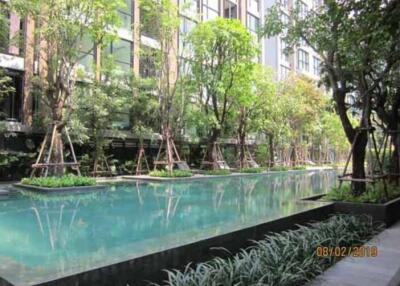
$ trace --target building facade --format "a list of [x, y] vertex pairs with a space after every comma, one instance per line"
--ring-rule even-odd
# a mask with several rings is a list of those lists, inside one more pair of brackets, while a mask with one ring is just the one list
[[[264, 53], [263, 63], [273, 67], [277, 74], [277, 78], [281, 80], [287, 77], [290, 72], [304, 74], [316, 80], [318, 80], [320, 76], [320, 58], [316, 52], [303, 41], [301, 41], [300, 45], [294, 49], [292, 53], [287, 53], [286, 48], [287, 46], [283, 38], [284, 34], [282, 34], [277, 36], [263, 39], [265, 52]], [[317, 9], [321, 4], [323, 0], [264, 0], [264, 4], [265, 8], [264, 13], [266, 13], [266, 10], [272, 6], [279, 5], [281, 12], [282, 22], [288, 22], [291, 11], [298, 8], [299, 14], [305, 16], [311, 9]]]
[[[31, 19], [22, 19], [11, 11], [1, 11], [8, 19], [8, 38], [0, 40], [0, 68], [4, 68], [12, 80], [15, 90], [0, 102], [0, 119], [19, 123], [30, 126], [40, 105], [30, 89], [30, 83], [34, 75], [40, 73], [40, 64], [38, 60], [41, 47], [35, 43], [34, 34], [35, 25]], [[93, 44], [87, 39], [82, 39], [80, 66], [90, 73], [93, 65], [100, 64], [101, 55], [113, 55], [116, 64], [121, 70], [132, 71], [137, 75], [145, 78], [156, 75], [155, 64], [151, 56], [152, 49], [157, 49], [158, 43], [154, 36], [151, 25], [143, 25], [139, 4], [139, 0], [126, 0], [126, 5], [118, 10], [122, 24], [118, 31], [119, 40], [112, 43], [103, 50], [93, 49]], [[257, 31], [268, 8], [275, 4], [280, 4], [283, 13], [284, 21], [288, 19], [290, 11], [295, 5], [299, 5], [300, 10], [305, 13], [319, 5], [322, 0], [175, 0], [180, 7], [181, 26], [177, 35], [177, 43], [180, 49], [184, 48], [184, 35], [190, 31], [198, 22], [212, 19], [216, 17], [234, 18], [239, 20], [257, 37]], [[320, 71], [319, 66], [320, 60], [313, 50], [303, 42], [292, 54], [285, 53], [285, 43], [281, 36], [268, 39], [258, 39], [261, 49], [260, 62], [265, 65], [272, 66], [276, 72], [278, 79], [284, 79], [291, 71], [305, 74], [318, 80]], [[20, 35], [21, 40], [16, 43], [12, 40], [16, 35]]]

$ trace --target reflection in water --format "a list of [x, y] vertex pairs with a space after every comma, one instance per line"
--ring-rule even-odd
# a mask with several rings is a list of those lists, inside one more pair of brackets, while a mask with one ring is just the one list
[[115, 262], [231, 231], [288, 215], [314, 207], [314, 203], [298, 202], [297, 199], [326, 191], [335, 181], [335, 171], [323, 172], [304, 172], [288, 174], [260, 175], [167, 183], [147, 183], [133, 182], [111, 186], [105, 191], [86, 193], [42, 195], [29, 192], [24, 192], [0, 202], [0, 277], [4, 277], [15, 283], [39, 282], [65, 274]]

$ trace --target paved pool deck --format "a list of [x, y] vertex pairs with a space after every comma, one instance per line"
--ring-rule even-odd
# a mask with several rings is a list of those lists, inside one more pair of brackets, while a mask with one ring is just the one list
[[400, 285], [400, 222], [398, 222], [382, 232], [366, 244], [368, 246], [377, 246], [378, 250], [378, 257], [347, 257], [335, 264], [312, 282], [307, 285], [310, 286], [395, 286]]

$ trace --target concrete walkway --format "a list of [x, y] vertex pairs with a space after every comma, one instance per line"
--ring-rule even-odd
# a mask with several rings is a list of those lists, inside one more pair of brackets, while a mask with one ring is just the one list
[[377, 246], [378, 250], [378, 257], [347, 257], [337, 263], [315, 279], [309, 286], [385, 286], [396, 286], [400, 285], [400, 221], [398, 223], [385, 230], [365, 245], [372, 246]]

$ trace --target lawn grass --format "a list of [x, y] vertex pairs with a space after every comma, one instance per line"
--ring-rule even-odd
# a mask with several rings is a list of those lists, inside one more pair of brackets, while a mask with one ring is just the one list
[[58, 177], [53, 176], [45, 177], [22, 178], [21, 182], [22, 184], [42, 187], [53, 188], [67, 187], [86, 186], [91, 186], [96, 185], [96, 180], [92, 177], [79, 176], [68, 174], [70, 175], [66, 175]]

